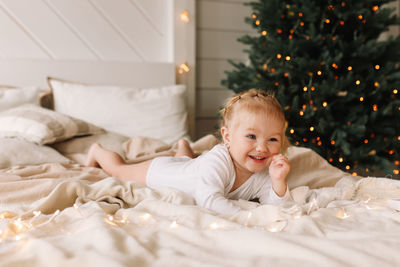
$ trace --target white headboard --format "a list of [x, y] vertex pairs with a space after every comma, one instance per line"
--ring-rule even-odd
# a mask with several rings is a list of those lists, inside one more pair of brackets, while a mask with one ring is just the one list
[[[94, 84], [149, 87], [179, 83], [186, 84], [188, 91], [189, 126], [192, 135], [194, 133], [195, 89], [194, 83], [195, 59], [195, 0], [25, 0], [0, 0], [0, 85], [28, 86], [33, 85], [47, 88], [47, 76], [73, 81]], [[178, 73], [179, 67], [184, 61], [191, 71]], [[189, 21], [182, 20], [180, 16], [185, 10], [189, 16]]]

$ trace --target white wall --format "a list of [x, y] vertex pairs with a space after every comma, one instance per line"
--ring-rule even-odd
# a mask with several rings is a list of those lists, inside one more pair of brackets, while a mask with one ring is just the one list
[[224, 71], [232, 68], [226, 59], [242, 60], [246, 60], [246, 55], [241, 51], [246, 47], [238, 42], [237, 38], [253, 31], [250, 25], [244, 22], [245, 17], [251, 16], [251, 8], [243, 5], [247, 0], [196, 0], [196, 7], [197, 22], [196, 33], [196, 89], [197, 93], [196, 108], [196, 126], [197, 138], [209, 133], [215, 132], [217, 125], [218, 127], [217, 113], [224, 100], [233, 93], [220, 85], [220, 81], [226, 77]]

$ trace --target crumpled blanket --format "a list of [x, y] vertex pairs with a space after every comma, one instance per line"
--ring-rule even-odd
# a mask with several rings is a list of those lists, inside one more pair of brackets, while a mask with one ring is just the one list
[[[195, 205], [193, 198], [180, 191], [168, 188], [155, 191], [135, 182], [123, 182], [104, 173], [101, 169], [86, 167], [76, 164], [48, 164], [14, 167], [0, 170], [0, 266], [234, 266], [395, 266], [400, 264], [400, 213], [389, 206], [389, 201], [400, 201], [400, 190], [395, 181], [389, 179], [353, 177], [334, 168], [306, 149], [295, 149], [287, 152], [294, 171], [290, 179], [293, 202], [281, 206], [265, 205], [241, 200], [236, 202], [246, 210], [232, 216], [223, 216]], [[296, 164], [306, 160], [315, 169], [305, 170]]]

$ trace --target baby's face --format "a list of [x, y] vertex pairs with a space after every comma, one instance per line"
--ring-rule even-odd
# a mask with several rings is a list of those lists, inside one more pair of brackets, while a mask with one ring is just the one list
[[229, 142], [230, 146], [229, 151], [237, 170], [250, 175], [256, 172], [258, 172], [269, 166], [274, 156], [280, 153], [282, 147], [284, 134], [284, 122], [276, 116], [269, 115], [262, 111], [255, 114], [247, 111], [238, 112], [233, 118], [224, 132], [228, 135], [223, 135], [225, 142]]

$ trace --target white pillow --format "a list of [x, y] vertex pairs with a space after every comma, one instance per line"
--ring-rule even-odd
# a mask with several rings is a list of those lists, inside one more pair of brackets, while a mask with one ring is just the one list
[[26, 104], [0, 113], [0, 137], [17, 137], [39, 144], [49, 144], [65, 140], [73, 137], [99, 133], [104, 131], [100, 128], [91, 124], [54, 111], [30, 104]]
[[0, 112], [20, 105], [25, 104], [31, 104], [40, 105], [40, 89], [36, 87], [26, 87], [18, 88], [12, 87], [0, 86]]
[[113, 86], [106, 86], [86, 85], [49, 78], [48, 81], [53, 93], [54, 101], [54, 109], [59, 112], [81, 119], [99, 126], [107, 130], [115, 132], [129, 137], [140, 136], [155, 138], [170, 144], [188, 135], [187, 120], [187, 113], [185, 105], [185, 85], [179, 85], [166, 86], [158, 88], [132, 88]]
[[45, 146], [40, 146], [36, 144], [20, 139], [16, 138], [0, 138], [0, 168], [7, 168], [12, 166], [27, 165], [32, 165], [46, 163], [66, 163], [71, 162], [55, 150], [49, 147]]

